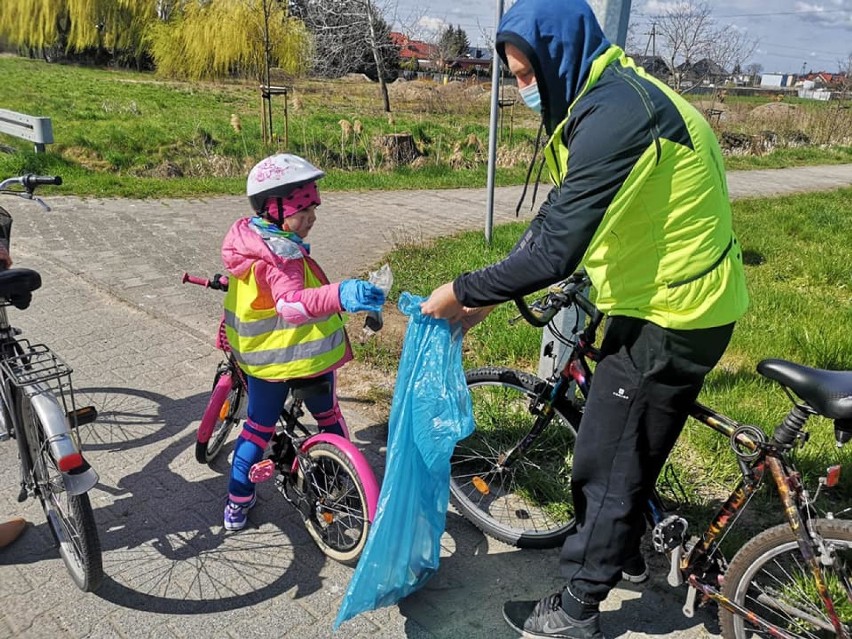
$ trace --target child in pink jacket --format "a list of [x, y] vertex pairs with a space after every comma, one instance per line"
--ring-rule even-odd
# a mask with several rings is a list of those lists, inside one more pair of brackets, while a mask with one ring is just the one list
[[263, 160], [252, 169], [247, 180], [247, 194], [256, 216], [238, 220], [224, 237], [222, 260], [231, 277], [225, 303], [225, 324], [229, 345], [246, 376], [248, 387], [247, 419], [235, 446], [223, 524], [227, 530], [241, 530], [246, 524], [248, 511], [256, 502], [254, 486], [247, 477], [252, 466], [261, 459], [274, 430], [288, 391], [287, 379], [310, 378], [326, 382], [330, 392], [304, 401], [322, 431], [349, 437], [337, 400], [335, 371], [353, 357], [339, 312], [378, 311], [384, 302], [384, 291], [366, 281], [351, 279], [331, 284], [319, 265], [310, 256], [310, 246], [304, 242], [315, 221], [320, 199], [316, 182], [324, 173], [297, 155], [279, 154]]

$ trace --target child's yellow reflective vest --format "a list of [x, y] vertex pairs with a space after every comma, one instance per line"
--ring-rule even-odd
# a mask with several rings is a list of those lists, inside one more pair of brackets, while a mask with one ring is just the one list
[[[274, 300], [269, 300], [271, 307], [257, 308], [253, 306], [260, 298], [253, 267], [243, 280], [231, 276], [224, 303], [226, 335], [237, 362], [248, 375], [263, 379], [293, 379], [313, 376], [331, 367], [343, 358], [348, 350], [343, 320], [339, 313], [299, 325], [291, 324], [278, 314]], [[305, 262], [305, 288], [318, 288], [322, 284]]]

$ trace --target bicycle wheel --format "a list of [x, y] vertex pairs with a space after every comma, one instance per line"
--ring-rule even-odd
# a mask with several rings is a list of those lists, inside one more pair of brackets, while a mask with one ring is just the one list
[[85, 592], [92, 592], [100, 585], [103, 575], [101, 547], [90, 502], [87, 494], [71, 495], [65, 490], [64, 480], [51, 454], [39, 416], [33, 409], [28, 398], [21, 398], [21, 414], [29, 449], [34, 486], [66, 567], [76, 585]]
[[[530, 404], [546, 383], [539, 378], [519, 371], [502, 368], [484, 368], [466, 372], [466, 377], [471, 396], [476, 431], [457, 444], [451, 460], [450, 496], [453, 504], [460, 513], [485, 533], [501, 541], [522, 548], [550, 548], [560, 545], [574, 524], [574, 512], [570, 486], [574, 446], [579, 416], [570, 417], [558, 408], [551, 417], [541, 416]], [[506, 457], [528, 434], [539, 419], [547, 421], [542, 430], [523, 453], [513, 453], [505, 466]]]
[[219, 453], [227, 440], [230, 433], [239, 420], [239, 413], [244, 393], [244, 389], [241, 381], [238, 376], [228, 369], [217, 371], [212, 392], [198, 429], [195, 453], [196, 460], [200, 463], [205, 464], [212, 462]]
[[[748, 610], [750, 614], [775, 625], [791, 636], [806, 638], [833, 638], [837, 636], [817, 591], [813, 576], [800, 551], [796, 537], [787, 524], [781, 524], [763, 532], [747, 543], [734, 557], [724, 576], [723, 595]], [[825, 541], [826, 553], [821, 565], [830, 596], [847, 634], [852, 630], [852, 575], [849, 570], [852, 559], [852, 520], [818, 519], [812, 523]], [[769, 632], [758, 629], [748, 621], [720, 607], [719, 616], [723, 636], [727, 639], [740, 639], [772, 636]]]
[[[307, 530], [325, 555], [341, 563], [354, 565], [361, 553], [366, 542], [370, 525], [365, 490], [355, 468], [346, 456], [333, 444], [322, 442], [311, 447], [307, 452], [312, 466], [311, 485], [314, 500], [310, 515], [306, 520]], [[297, 481], [303, 484], [304, 476], [299, 469]]]

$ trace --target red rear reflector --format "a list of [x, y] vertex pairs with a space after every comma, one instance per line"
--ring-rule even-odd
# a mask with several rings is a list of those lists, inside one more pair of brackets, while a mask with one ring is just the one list
[[827, 468], [827, 475], [825, 483], [827, 487], [834, 487], [840, 482], [841, 466], [839, 465], [835, 465]]
[[78, 453], [72, 453], [74, 454], [67, 455], [59, 459], [58, 464], [59, 470], [63, 472], [68, 472], [83, 465], [84, 461], [82, 454]]

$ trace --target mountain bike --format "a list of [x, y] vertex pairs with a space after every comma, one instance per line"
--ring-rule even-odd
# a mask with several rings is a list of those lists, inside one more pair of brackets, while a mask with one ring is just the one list
[[[805, 488], [790, 454], [807, 442], [806, 421], [815, 414], [833, 420], [838, 446], [852, 439], [852, 372], [821, 370], [774, 358], [759, 362], [757, 372], [781, 385], [794, 405], [769, 438], [761, 428], [740, 423], [697, 402], [691, 410], [691, 417], [727, 438], [743, 476], [701, 535], [687, 539], [687, 520], [668, 510], [657, 492], [651, 495], [646, 510], [655, 550], [670, 557], [669, 585], [688, 584], [684, 615], [693, 616], [697, 598], [718, 603], [722, 635], [728, 639], [761, 636], [795, 638], [852, 637], [852, 521], [835, 518], [831, 512], [821, 518], [814, 506], [822, 488], [837, 485], [840, 466], [830, 467], [813, 495]], [[550, 288], [546, 295], [531, 305], [517, 300], [520, 316], [537, 327], [547, 326], [567, 347], [561, 363], [547, 380], [510, 368], [485, 367], [465, 373], [472, 399], [476, 432], [457, 444], [451, 462], [451, 500], [460, 513], [488, 535], [524, 549], [559, 546], [575, 523], [570, 486], [574, 442], [599, 351], [594, 345], [597, 330], [604, 318], [586, 295], [590, 282], [582, 271]], [[765, 485], [775, 489], [787, 522], [764, 530], [741, 547], [727, 562], [719, 545], [757, 491]], [[562, 335], [551, 320], [562, 309], [575, 309], [585, 321], [578, 321], [570, 335]]]
[[[10, 325], [6, 309], [10, 306], [22, 311], [29, 307], [33, 292], [41, 287], [41, 277], [37, 271], [25, 268], [10, 268], [0, 272], [0, 440], [16, 439], [20, 463], [20, 491], [17, 499], [20, 503], [32, 496], [39, 499], [61, 557], [75, 584], [83, 591], [95, 591], [103, 577], [101, 548], [96, 525], [87, 492], [97, 484], [98, 476], [82, 455], [78, 427], [97, 418], [95, 407], [76, 407], [71, 378], [72, 369], [44, 344], [34, 344], [20, 336], [22, 331]], [[51, 209], [33, 193], [39, 185], [61, 185], [61, 177], [26, 175], [0, 181], [0, 193], [37, 201], [46, 211]], [[11, 228], [11, 216], [0, 207], [7, 241]]]
[[[289, 393], [280, 414], [277, 426], [263, 459], [251, 468], [248, 478], [255, 484], [275, 477], [275, 486], [288, 502], [300, 512], [310, 535], [323, 553], [339, 562], [352, 565], [356, 563], [366, 542], [370, 526], [375, 516], [379, 492], [378, 483], [366, 457], [347, 439], [331, 433], [313, 432], [300, 421], [304, 414], [303, 401], [310, 396], [329, 392], [328, 384], [309, 379], [287, 380]], [[221, 321], [215, 346], [226, 355], [215, 372], [212, 392], [197, 432], [196, 459], [201, 463], [209, 463], [219, 454], [231, 431], [240, 419], [242, 405], [247, 394], [246, 379], [230, 348]], [[216, 290], [228, 291], [228, 277], [217, 274], [208, 279], [185, 274], [181, 280]]]

